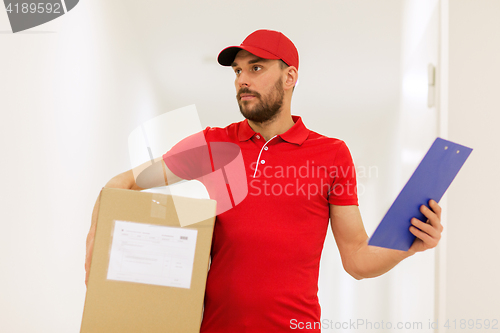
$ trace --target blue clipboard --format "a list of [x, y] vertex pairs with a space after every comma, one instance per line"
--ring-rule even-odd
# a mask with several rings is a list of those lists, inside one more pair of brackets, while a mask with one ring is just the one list
[[471, 153], [473, 149], [437, 137], [432, 145], [378, 226], [368, 243], [370, 245], [399, 250], [408, 251], [416, 237], [409, 231], [411, 218], [415, 217], [424, 222], [428, 219], [419, 211], [421, 205], [428, 205], [429, 200], [433, 199], [438, 203]]

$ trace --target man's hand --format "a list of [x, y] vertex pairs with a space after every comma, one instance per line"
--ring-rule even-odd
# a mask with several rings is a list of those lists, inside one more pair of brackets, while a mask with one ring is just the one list
[[[135, 190], [143, 190], [147, 188], [172, 184], [182, 180], [182, 179], [173, 174], [165, 164], [161, 155], [152, 162], [147, 162], [133, 169], [120, 174], [112, 178], [105, 186], [107, 188], [117, 188]], [[98, 197], [92, 213], [91, 224], [86, 243], [86, 253], [85, 266], [86, 274], [85, 283], [88, 283], [94, 244], [94, 238], [96, 231], [96, 226], [99, 208], [99, 199]], [[139, 183], [137, 185], [136, 179]]]
[[86, 272], [85, 280], [85, 284], [88, 285], [88, 282], [92, 257], [94, 244], [94, 239], [96, 231], [96, 225], [100, 204], [99, 197], [98, 197], [93, 210], [92, 215], [91, 222], [91, 226], [87, 237], [86, 244], [85, 270]]
[[343, 265], [346, 271], [352, 276], [357, 279], [375, 277], [383, 274], [391, 269], [402, 260], [416, 253], [435, 247], [439, 242], [443, 228], [440, 221], [441, 211], [441, 207], [433, 200], [429, 200], [430, 209], [423, 205], [420, 210], [428, 220], [427, 224], [413, 217], [410, 231], [417, 237], [408, 251], [401, 251], [373, 246], [368, 246], [368, 237], [364, 228], [359, 210], [357, 206], [340, 206], [330, 205], [330, 213], [332, 229], [342, 260]]
[[87, 237], [86, 246], [85, 270], [86, 271], [85, 284], [88, 285], [89, 274], [90, 272], [90, 268], [92, 256], [94, 244], [94, 238], [96, 229], [96, 225], [94, 224], [93, 224], [89, 233]]
[[436, 201], [430, 199], [429, 204], [430, 209], [424, 205], [420, 206], [420, 210], [428, 220], [425, 222], [421, 221], [416, 218], [412, 218], [411, 223], [410, 232], [417, 237], [408, 252], [412, 253], [421, 252], [436, 247], [439, 242], [443, 228], [441, 221], [441, 208]]

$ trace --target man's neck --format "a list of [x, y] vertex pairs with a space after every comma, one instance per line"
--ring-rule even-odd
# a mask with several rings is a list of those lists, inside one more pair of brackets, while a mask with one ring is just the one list
[[255, 122], [248, 120], [250, 127], [256, 132], [261, 134], [264, 138], [267, 141], [276, 135], [282, 134], [289, 130], [294, 124], [290, 111], [286, 112], [281, 111], [277, 116], [277, 117], [267, 122], [261, 123]]

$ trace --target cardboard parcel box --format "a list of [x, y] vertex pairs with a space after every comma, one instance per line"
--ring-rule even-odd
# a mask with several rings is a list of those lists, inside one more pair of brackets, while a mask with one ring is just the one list
[[199, 332], [200, 326], [216, 207], [216, 201], [207, 199], [195, 199], [154, 193], [105, 188], [101, 191], [99, 214], [81, 329], [81, 333], [172, 332]]

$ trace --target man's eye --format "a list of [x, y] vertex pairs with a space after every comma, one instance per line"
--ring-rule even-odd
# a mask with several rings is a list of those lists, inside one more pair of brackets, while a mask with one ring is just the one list
[[235, 71], [236, 76], [237, 75], [241, 73], [241, 71], [242, 70], [238, 69], [236, 70]]
[[254, 71], [258, 71], [262, 69], [261, 66], [254, 66], [253, 69]]

